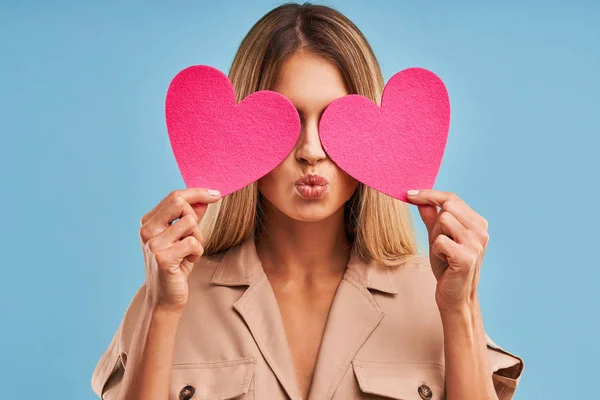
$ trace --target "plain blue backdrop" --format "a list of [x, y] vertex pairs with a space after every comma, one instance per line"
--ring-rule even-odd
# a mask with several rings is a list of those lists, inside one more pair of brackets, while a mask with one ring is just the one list
[[[0, 375], [2, 398], [94, 399], [89, 383], [92, 371], [115, 331], [135, 291], [145, 278], [138, 234], [140, 218], [173, 189], [185, 188], [171, 150], [164, 121], [164, 97], [171, 78], [187, 65], [208, 64], [227, 72], [239, 42], [253, 23], [279, 1], [6, 2], [0, 6], [1, 219], [2, 266], [0, 300]], [[362, 29], [380, 60], [386, 80], [401, 69], [416, 66], [431, 69], [445, 81], [450, 95], [452, 115], [448, 144], [435, 188], [455, 192], [489, 221], [490, 241], [482, 269], [479, 289], [486, 331], [501, 346], [525, 358], [525, 371], [514, 399], [594, 398], [597, 385], [599, 281], [597, 200], [600, 94], [600, 7], [598, 2], [520, 1], [497, 2], [373, 1], [336, 1], [320, 2], [340, 9]], [[422, 242], [426, 239], [418, 211], [413, 208]]]

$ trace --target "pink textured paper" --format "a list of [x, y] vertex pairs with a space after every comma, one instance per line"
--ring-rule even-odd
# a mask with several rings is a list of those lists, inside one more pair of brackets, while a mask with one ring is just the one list
[[319, 131], [323, 148], [338, 166], [359, 181], [377, 190], [407, 203], [406, 191], [410, 189], [432, 189], [439, 170], [447, 141], [450, 119], [450, 106], [447, 90], [441, 79], [432, 72], [422, 68], [409, 68], [395, 74], [385, 86], [380, 107], [365, 97], [353, 94], [336, 99], [324, 111], [319, 124]]
[[237, 104], [234, 90], [227, 76], [219, 70], [209, 66], [199, 65], [186, 68], [177, 74], [170, 83], [167, 93], [165, 107], [167, 128], [174, 156], [187, 188], [198, 187], [221, 190], [222, 197], [242, 188], [264, 176], [282, 162], [291, 151], [298, 139], [300, 131], [300, 119], [294, 106], [286, 97], [276, 92], [264, 90], [253, 93]]

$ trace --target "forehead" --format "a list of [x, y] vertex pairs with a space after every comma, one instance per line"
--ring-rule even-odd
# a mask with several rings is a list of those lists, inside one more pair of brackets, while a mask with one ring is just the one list
[[287, 97], [299, 108], [321, 107], [340, 97], [344, 96], [348, 93], [346, 87], [345, 82], [340, 70], [331, 62], [323, 58], [304, 52], [297, 52], [282, 63], [273, 90], [279, 92]]

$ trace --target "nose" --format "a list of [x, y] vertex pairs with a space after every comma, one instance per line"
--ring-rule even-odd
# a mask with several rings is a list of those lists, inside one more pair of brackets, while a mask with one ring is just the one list
[[296, 158], [299, 162], [314, 165], [320, 161], [324, 160], [327, 156], [321, 144], [321, 143], [318, 131], [318, 120], [302, 121], [302, 127], [299, 139], [296, 146]]

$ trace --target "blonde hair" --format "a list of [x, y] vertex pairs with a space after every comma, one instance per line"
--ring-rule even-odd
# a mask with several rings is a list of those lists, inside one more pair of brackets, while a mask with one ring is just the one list
[[[344, 78], [349, 92], [362, 95], [379, 104], [384, 85], [381, 70], [372, 49], [359, 29], [347, 18], [336, 10], [323, 5], [286, 3], [273, 9], [263, 16], [250, 30], [240, 44], [229, 71], [229, 78], [234, 86], [238, 102], [253, 92], [272, 88], [282, 62], [297, 51], [305, 51], [328, 60], [338, 67]], [[359, 182], [358, 188], [345, 205], [346, 230], [359, 256], [366, 261], [374, 260], [382, 265], [391, 267], [400, 265], [419, 254], [420, 247], [414, 231], [409, 205], [379, 192]], [[251, 235], [257, 236], [261, 222], [262, 213], [261, 208], [262, 201], [257, 181], [214, 203], [209, 205], [200, 225], [204, 238], [205, 255], [215, 254], [235, 246]]]

